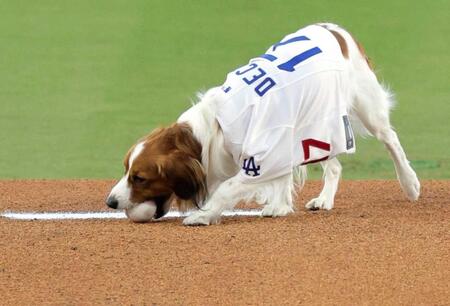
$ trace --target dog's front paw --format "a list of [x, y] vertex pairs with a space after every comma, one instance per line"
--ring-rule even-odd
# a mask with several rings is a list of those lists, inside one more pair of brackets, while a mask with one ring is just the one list
[[194, 212], [183, 220], [183, 225], [191, 226], [206, 225], [217, 224], [220, 218], [216, 218], [211, 216], [203, 211], [197, 211], [195, 212]]
[[287, 205], [267, 205], [263, 208], [262, 212], [262, 216], [265, 217], [279, 217], [288, 215], [288, 214], [293, 212], [293, 208], [291, 206]]
[[333, 201], [328, 199], [324, 197], [320, 197], [320, 196], [317, 198], [315, 198], [309, 201], [305, 206], [308, 210], [316, 210], [321, 209], [330, 210], [332, 209], [334, 205]]

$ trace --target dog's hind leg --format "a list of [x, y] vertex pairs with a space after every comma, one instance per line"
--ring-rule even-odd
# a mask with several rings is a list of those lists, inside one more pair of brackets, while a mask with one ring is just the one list
[[405, 153], [400, 143], [398, 136], [391, 126], [389, 118], [389, 113], [392, 103], [391, 98], [391, 94], [385, 89], [374, 79], [371, 78], [359, 83], [360, 87], [357, 92], [354, 107], [355, 113], [363, 124], [379, 141], [383, 143], [389, 152], [394, 164], [398, 179], [403, 190], [409, 200], [414, 201], [418, 199], [420, 192], [420, 183], [415, 172], [410, 165]]
[[324, 185], [319, 197], [313, 199], [306, 204], [305, 207], [310, 210], [324, 209], [329, 210], [333, 208], [334, 204], [334, 199], [338, 186], [339, 180], [341, 175], [342, 167], [340, 163], [336, 158], [332, 158], [332, 159], [321, 162], [322, 167], [324, 172]]

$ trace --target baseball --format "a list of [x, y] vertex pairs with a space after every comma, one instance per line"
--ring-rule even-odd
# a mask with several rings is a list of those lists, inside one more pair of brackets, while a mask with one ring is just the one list
[[134, 222], [141, 223], [150, 221], [154, 216], [157, 208], [155, 202], [151, 201], [147, 201], [147, 202], [142, 203], [132, 207], [133, 208], [126, 209], [126, 214], [128, 218]]

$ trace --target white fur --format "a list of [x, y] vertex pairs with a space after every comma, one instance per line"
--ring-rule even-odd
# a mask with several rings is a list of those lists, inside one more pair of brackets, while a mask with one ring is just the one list
[[[184, 220], [184, 225], [206, 225], [218, 223], [222, 212], [226, 209], [231, 209], [240, 201], [248, 201], [252, 200], [264, 206], [262, 216], [283, 216], [293, 211], [293, 198], [297, 189], [296, 184], [295, 173], [300, 174], [300, 185], [302, 186], [306, 176], [305, 165], [293, 170], [292, 174], [286, 175], [268, 182], [252, 184], [244, 184], [236, 176], [239, 168], [225, 149], [223, 135], [215, 117], [218, 102], [214, 95], [220, 88], [213, 88], [200, 98], [200, 102], [193, 106], [180, 117], [179, 122], [187, 122], [192, 126], [194, 134], [202, 145], [202, 164], [207, 175], [207, 185], [210, 195], [202, 209], [193, 213]], [[371, 134], [384, 143], [394, 162], [396, 172], [402, 188], [411, 201], [417, 200], [420, 192], [420, 184], [414, 171], [410, 166], [403, 149], [396, 134], [390, 125], [389, 112], [393, 105], [392, 94], [379, 83], [374, 73], [369, 67], [350, 34], [336, 25], [325, 24], [330, 28], [340, 33], [344, 38], [349, 48], [349, 58], [346, 70], [349, 77], [350, 99], [347, 107], [352, 123], [360, 128], [355, 130], [359, 134]], [[331, 209], [334, 204], [334, 199], [341, 173], [341, 166], [338, 160], [335, 158], [321, 163], [324, 170], [324, 187], [319, 196], [306, 204], [307, 209]]]
[[137, 157], [141, 154], [144, 148], [145, 143], [143, 142], [141, 142], [137, 144], [133, 150], [134, 151], [130, 154], [129, 163], [129, 169], [131, 169], [132, 165]]
[[324, 171], [324, 185], [323, 189], [318, 197], [313, 199], [306, 204], [305, 207], [310, 210], [319, 209], [324, 209], [329, 210], [333, 208], [334, 204], [334, 198], [337, 191], [339, 179], [341, 174], [342, 167], [337, 159], [338, 158], [334, 158], [320, 163]]
[[110, 193], [109, 197], [117, 198], [118, 204], [118, 209], [126, 209], [132, 207], [134, 204], [130, 200], [131, 192], [131, 188], [128, 182], [129, 172], [135, 159], [140, 155], [144, 148], [144, 142], [142, 142], [137, 144], [130, 155], [129, 162], [129, 168], [127, 172], [121, 179], [113, 188]]

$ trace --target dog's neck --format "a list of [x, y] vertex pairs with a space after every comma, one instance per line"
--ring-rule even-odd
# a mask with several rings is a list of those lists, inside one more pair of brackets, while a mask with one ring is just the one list
[[216, 115], [219, 102], [214, 91], [218, 89], [212, 89], [204, 95], [200, 97], [200, 101], [183, 113], [178, 120], [178, 123], [185, 122], [191, 126], [194, 136], [202, 146], [202, 155], [201, 162], [207, 176], [207, 185], [209, 193], [213, 192], [219, 183], [235, 175], [240, 168], [236, 165], [230, 153], [226, 150], [224, 140], [222, 129], [216, 119]]

